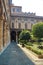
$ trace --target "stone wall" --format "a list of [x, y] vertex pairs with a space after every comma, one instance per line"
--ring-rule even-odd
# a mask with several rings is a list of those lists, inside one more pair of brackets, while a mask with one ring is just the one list
[[[27, 29], [31, 29], [32, 28], [31, 23], [32, 25], [31, 21], [24, 21], [20, 20], [22, 21], [17, 20], [15, 21], [16, 20], [11, 20], [11, 28], [13, 28], [12, 26], [12, 22], [14, 24], [14, 29], [21, 29], [26, 29], [25, 24], [27, 24]], [[19, 27], [19, 22], [20, 24], [20, 28]]]
[[0, 50], [2, 50], [3, 46], [3, 20], [0, 20]]
[[[5, 7], [4, 5], [3, 1], [0, 0], [0, 51], [2, 51], [5, 47], [6, 49], [6, 47], [10, 42], [10, 33], [9, 26], [9, 22], [8, 18], [5, 18], [9, 15], [6, 15], [10, 13], [6, 11], [5, 8], [6, 6]], [[7, 1], [8, 0], [4, 1], [7, 2]], [[8, 6], [7, 8], [9, 8]], [[2, 4], [3, 3], [3, 6]], [[4, 10], [3, 8], [4, 7]], [[7, 13], [6, 14], [6, 12], [7, 12]], [[7, 5], [6, 3], [5, 6], [6, 4]]]

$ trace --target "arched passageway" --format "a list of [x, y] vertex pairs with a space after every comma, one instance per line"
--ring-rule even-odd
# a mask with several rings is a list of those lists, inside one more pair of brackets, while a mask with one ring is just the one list
[[21, 31], [13, 29], [11, 29], [10, 33], [10, 37], [11, 41], [15, 40], [13, 41], [18, 43], [19, 35]]
[[16, 33], [13, 29], [10, 33], [11, 38], [11, 42], [13, 39], [16, 43]]

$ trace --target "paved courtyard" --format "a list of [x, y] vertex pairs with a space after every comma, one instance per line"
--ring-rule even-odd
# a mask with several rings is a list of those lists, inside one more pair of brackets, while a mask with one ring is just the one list
[[34, 65], [34, 64], [25, 54], [17, 45], [16, 43], [12, 42], [7, 48], [0, 56], [0, 65]]

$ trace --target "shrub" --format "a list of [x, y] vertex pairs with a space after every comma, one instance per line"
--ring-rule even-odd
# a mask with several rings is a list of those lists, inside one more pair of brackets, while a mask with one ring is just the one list
[[19, 38], [21, 43], [27, 43], [31, 37], [30, 34], [31, 33], [27, 30], [25, 30], [21, 32]]
[[26, 48], [30, 50], [31, 50], [31, 46], [25, 45]]
[[37, 47], [40, 49], [43, 49], [43, 46], [41, 45]]
[[33, 52], [39, 55], [41, 55], [41, 51], [40, 51], [33, 49], [32, 50]]
[[25, 45], [32, 46], [34, 45], [30, 42], [29, 42]]
[[32, 51], [38, 55], [42, 55], [41, 51], [37, 50], [38, 49], [33, 49], [32, 46], [25, 45], [27, 49], [31, 50]]

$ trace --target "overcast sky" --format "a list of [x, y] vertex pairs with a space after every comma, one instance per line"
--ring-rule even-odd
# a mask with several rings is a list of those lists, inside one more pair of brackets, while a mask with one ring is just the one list
[[13, 4], [17, 6], [22, 6], [22, 11], [25, 12], [32, 12], [37, 14], [35, 15], [43, 16], [43, 0], [12, 0]]

